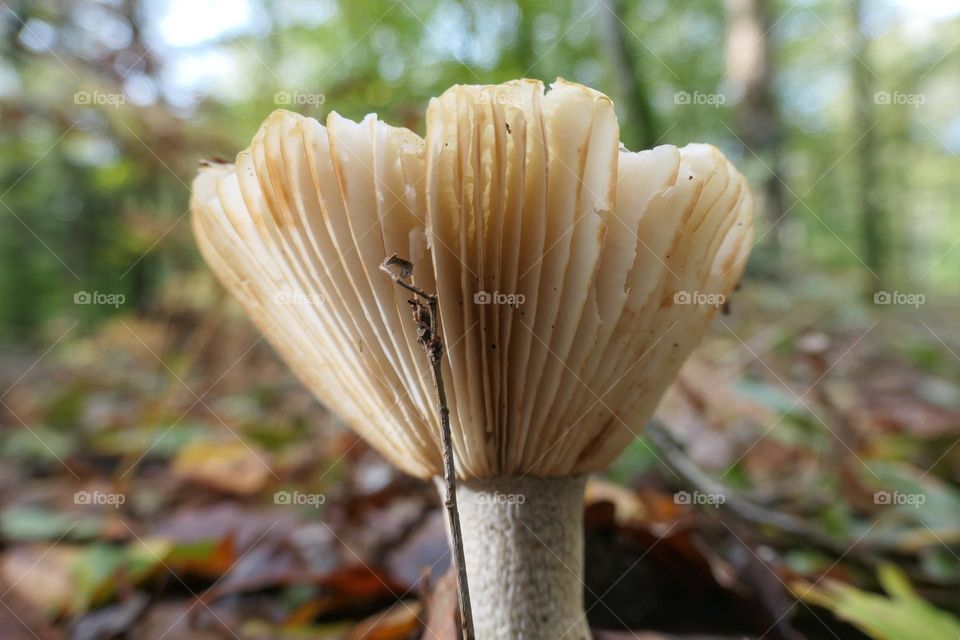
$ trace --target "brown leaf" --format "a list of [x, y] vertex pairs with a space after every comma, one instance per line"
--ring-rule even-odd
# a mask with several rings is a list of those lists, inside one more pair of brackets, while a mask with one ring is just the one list
[[47, 615], [41, 610], [35, 607], [32, 603], [21, 598], [16, 590], [4, 579], [0, 579], [0, 593], [4, 593], [0, 610], [0, 637], [4, 640], [62, 640], [63, 636], [62, 632], [54, 627]]
[[455, 639], [460, 637], [457, 587], [455, 573], [449, 569], [436, 583], [430, 591], [425, 600], [426, 618], [426, 626], [431, 633], [427, 634], [430, 638]]
[[[355, 629], [348, 634], [347, 640], [412, 640], [422, 627], [420, 616], [422, 609], [422, 605], [416, 602], [412, 603], [399, 602], [383, 613], [378, 613], [361, 622]], [[441, 638], [454, 638], [455, 636], [441, 636]]]
[[325, 577], [322, 581], [323, 585], [342, 595], [363, 600], [370, 600], [399, 593], [397, 585], [391, 583], [390, 579], [383, 575], [378, 571], [367, 566], [358, 564], [342, 568]]
[[206, 486], [224, 493], [243, 496], [254, 495], [263, 489], [270, 476], [268, 456], [265, 452], [239, 440], [235, 440], [228, 442], [196, 442], [188, 445], [178, 453], [172, 464], [172, 471], [189, 481]]
[[81, 548], [62, 544], [51, 547], [45, 544], [31, 544], [11, 548], [4, 554], [0, 563], [0, 583], [11, 585], [9, 589], [24, 601], [53, 616], [60, 615], [68, 611], [74, 600], [73, 568], [81, 553]]

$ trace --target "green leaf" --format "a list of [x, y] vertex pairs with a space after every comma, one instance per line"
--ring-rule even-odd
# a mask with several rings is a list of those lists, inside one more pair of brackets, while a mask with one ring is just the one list
[[0, 512], [0, 533], [5, 538], [12, 541], [56, 540], [65, 537], [74, 540], [91, 538], [100, 532], [102, 525], [100, 520], [94, 517], [78, 516], [35, 507], [13, 507]]
[[916, 592], [905, 575], [895, 565], [887, 564], [879, 568], [878, 579], [888, 595], [879, 594], [863, 591], [851, 585], [826, 579], [821, 585], [810, 585], [801, 582], [791, 586], [792, 590], [800, 599], [832, 611], [837, 617], [857, 627], [876, 640], [957, 640], [960, 636], [960, 620], [949, 613], [935, 607], [921, 598]]

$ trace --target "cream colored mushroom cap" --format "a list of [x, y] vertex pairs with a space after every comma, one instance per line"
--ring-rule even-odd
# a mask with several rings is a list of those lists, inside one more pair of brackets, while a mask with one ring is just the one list
[[413, 283], [438, 295], [444, 345], [443, 372], [448, 392], [457, 469], [461, 477], [570, 475], [604, 468], [642, 429], [686, 357], [698, 343], [718, 306], [739, 281], [752, 240], [753, 199], [746, 181], [714, 146], [699, 144], [631, 152], [620, 146], [618, 123], [609, 97], [583, 86], [558, 79], [547, 93], [539, 81], [520, 80], [492, 86], [456, 86], [429, 102], [426, 139], [368, 116], [358, 124], [331, 112], [325, 124], [284, 110], [272, 113], [235, 163], [204, 166], [194, 182], [191, 204], [194, 231], [204, 259], [306, 386], [375, 448], [404, 471], [424, 477], [442, 472], [435, 390], [427, 358], [418, 343], [406, 293], [378, 269], [393, 253], [414, 262]]

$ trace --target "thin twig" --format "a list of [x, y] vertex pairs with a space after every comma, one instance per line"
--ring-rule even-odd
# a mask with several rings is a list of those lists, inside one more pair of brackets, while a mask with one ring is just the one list
[[[439, 331], [438, 300], [437, 295], [428, 293], [406, 281], [413, 274], [413, 263], [394, 255], [380, 264], [380, 269], [389, 275], [393, 281], [417, 296], [409, 300], [418, 329], [418, 341], [426, 352], [430, 361], [438, 397], [438, 411], [440, 420], [444, 473], [444, 504], [451, 533], [453, 564], [457, 580], [461, 627], [464, 640], [475, 640], [469, 591], [456, 493], [456, 476], [449, 413], [442, 374], [442, 358], [443, 346]], [[426, 300], [426, 306], [419, 298]]]
[[905, 550], [905, 536], [894, 534], [872, 533], [858, 541], [851, 548], [851, 540], [837, 537], [797, 516], [779, 512], [756, 503], [729, 486], [715, 480], [704, 471], [685, 453], [664, 424], [655, 419], [648, 423], [645, 432], [669, 467], [687, 484], [703, 493], [724, 495], [724, 510], [752, 524], [773, 528], [794, 539], [800, 540], [807, 544], [872, 564], [876, 564], [876, 552], [901, 552]]

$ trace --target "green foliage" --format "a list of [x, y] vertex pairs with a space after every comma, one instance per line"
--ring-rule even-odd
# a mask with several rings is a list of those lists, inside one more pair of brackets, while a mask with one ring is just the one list
[[[767, 233], [770, 218], [761, 213], [754, 270], [766, 274], [765, 260], [783, 261], [795, 271], [863, 274], [858, 216], [856, 133], [851, 127], [853, 96], [850, 20], [846, 12], [830, 2], [770, 3], [772, 28], [766, 35], [782, 127], [782, 175], [771, 177], [770, 158], [743, 147], [742, 88], [732, 79], [726, 51], [728, 22], [723, 3], [613, 2], [632, 68], [619, 75], [602, 22], [604, 3], [495, 0], [491, 2], [423, 0], [388, 4], [367, 0], [313, 4], [242, 2], [248, 21], [187, 45], [167, 44], [163, 38], [180, 39], [175, 26], [162, 24], [165, 4], [144, 0], [109, 5], [83, 0], [72, 3], [27, 2], [16, 5], [23, 24], [8, 19], [0, 73], [11, 80], [0, 95], [4, 125], [0, 140], [0, 299], [0, 330], [11, 336], [59, 317], [91, 324], [113, 314], [156, 307], [161, 295], [198, 267], [185, 216], [189, 184], [199, 157], [231, 156], [243, 146], [268, 112], [281, 105], [322, 119], [333, 110], [355, 119], [369, 112], [422, 133], [426, 101], [453, 83], [492, 83], [526, 75], [550, 81], [558, 75], [589, 84], [616, 97], [624, 142], [636, 149], [651, 130], [660, 142], [709, 141], [733, 155], [758, 187], [770, 179], [783, 181], [789, 210], [779, 231]], [[924, 96], [923, 104], [876, 107], [877, 194], [891, 220], [893, 284], [910, 290], [939, 291], [957, 280], [957, 262], [946, 257], [960, 224], [949, 208], [958, 195], [953, 109], [957, 81], [950, 72], [959, 25], [955, 19], [934, 23], [921, 39], [907, 32], [890, 6], [877, 4], [867, 64], [874, 89]], [[122, 295], [121, 304], [73, 304], [77, 291]], [[677, 93], [723, 97], [711, 104], [682, 104]], [[653, 112], [645, 117], [636, 110], [637, 99], [650, 104]], [[218, 22], [202, 12], [179, 20]], [[626, 95], [622, 77], [633, 77], [637, 87]], [[92, 24], [110, 25], [112, 30], [92, 31]]]
[[847, 584], [825, 579], [821, 585], [810, 585], [799, 583], [793, 586], [794, 592], [805, 601], [831, 610], [840, 618], [849, 622], [877, 640], [914, 640], [919, 637], [928, 640], [954, 640], [960, 636], [960, 619], [931, 605], [917, 594], [904, 574], [893, 565], [883, 565], [878, 572], [878, 578], [887, 596], [867, 592]]

